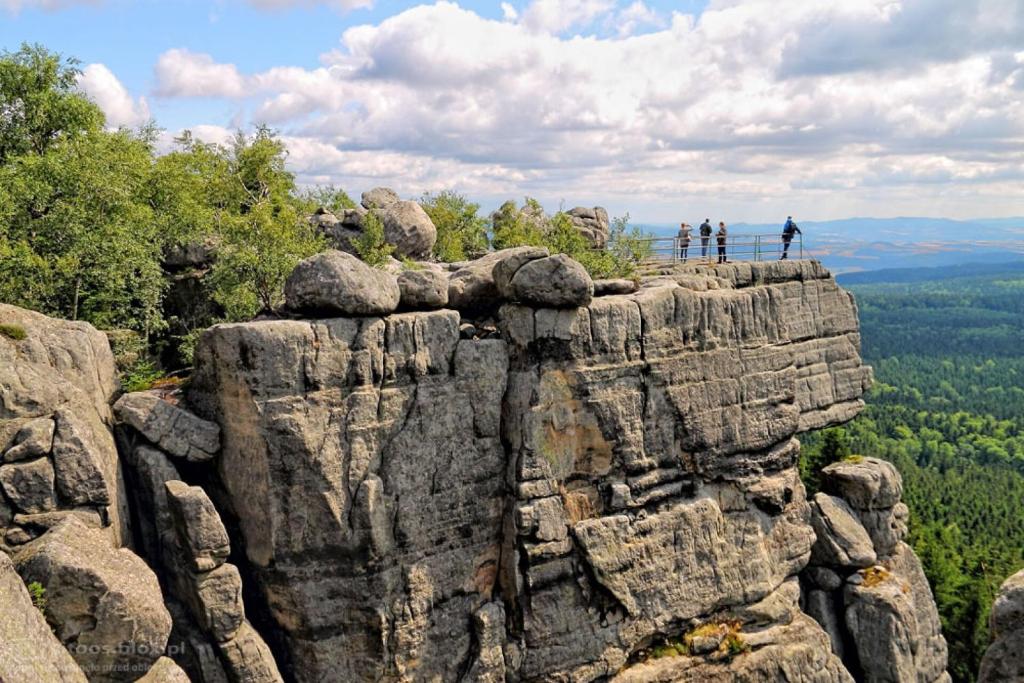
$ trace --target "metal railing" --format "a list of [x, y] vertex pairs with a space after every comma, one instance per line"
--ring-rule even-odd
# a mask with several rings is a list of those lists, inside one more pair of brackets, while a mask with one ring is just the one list
[[[794, 235], [792, 239], [787, 241], [779, 234], [739, 234], [726, 236], [725, 259], [729, 261], [760, 261], [781, 259], [784, 254], [789, 258], [799, 259], [804, 258], [805, 252], [801, 234]], [[646, 240], [650, 248], [647, 262], [661, 263], [706, 262], [717, 262], [720, 256], [718, 238], [713, 234], [710, 238], [692, 237], [686, 247], [678, 237], [653, 237]]]

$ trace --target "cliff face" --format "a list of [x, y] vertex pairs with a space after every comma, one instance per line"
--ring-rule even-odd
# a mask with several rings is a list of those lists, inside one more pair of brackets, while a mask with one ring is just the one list
[[[807, 564], [815, 537], [796, 467], [798, 431], [844, 422], [857, 414], [871, 372], [860, 363], [855, 304], [815, 262], [737, 264], [651, 283], [636, 294], [600, 297], [584, 308], [558, 310], [507, 304], [498, 312], [499, 339], [461, 338], [458, 313], [446, 310], [375, 317], [274, 321], [218, 326], [203, 336], [191, 396], [195, 409], [224, 430], [218, 471], [261, 597], [283, 639], [283, 667], [300, 680], [709, 680], [741, 673], [750, 680], [850, 680], [823, 630], [799, 610], [798, 574]], [[654, 659], [651, 648], [675, 642], [691, 656]]]
[[[906, 518], [898, 472], [874, 459], [836, 464], [823, 473], [824, 490], [809, 501], [797, 472], [798, 432], [844, 422], [858, 414], [871, 371], [861, 364], [855, 303], [816, 262], [787, 262], [698, 267], [644, 282], [592, 282], [579, 265], [533, 247], [490, 254], [449, 275], [435, 267], [423, 278], [397, 278], [402, 305], [428, 300], [410, 295], [409, 282], [426, 281], [468, 317], [449, 309], [371, 316], [273, 320], [215, 326], [201, 338], [189, 398], [152, 391], [119, 396], [108, 346], [94, 329], [0, 306], [0, 317], [26, 328], [24, 340], [0, 336], [0, 546], [0, 595], [0, 679], [17, 683], [40, 680], [253, 683], [332, 681], [662, 681], [944, 681], [946, 652], [933, 602], [916, 557], [903, 542]], [[352, 258], [329, 254], [319, 259], [354, 282], [343, 305], [360, 308], [374, 293]], [[301, 270], [305, 307], [340, 306], [318, 288], [325, 272], [312, 262]], [[45, 587], [45, 625], [23, 583]], [[525, 306], [526, 300], [573, 307]]]

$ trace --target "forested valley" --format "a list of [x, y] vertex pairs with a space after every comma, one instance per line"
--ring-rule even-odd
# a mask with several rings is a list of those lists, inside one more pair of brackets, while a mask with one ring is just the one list
[[1001, 581], [1024, 565], [1024, 353], [1024, 262], [951, 268], [881, 271], [840, 277], [841, 284], [855, 293], [860, 309], [863, 356], [875, 369], [876, 381], [863, 414], [847, 426], [805, 436], [802, 469], [810, 488], [815, 484], [814, 472], [828, 462], [853, 454], [878, 456], [896, 463], [904, 478], [904, 500], [911, 510], [910, 541], [923, 563], [939, 608], [950, 649], [949, 670], [956, 681], [973, 681], [989, 638], [988, 614]]

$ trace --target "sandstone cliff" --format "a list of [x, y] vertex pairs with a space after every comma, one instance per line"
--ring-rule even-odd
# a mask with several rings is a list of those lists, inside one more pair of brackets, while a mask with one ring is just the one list
[[[387, 312], [422, 299], [407, 288], [439, 285], [438, 277], [397, 279], [400, 296], [368, 294], [383, 314], [320, 318], [312, 316], [215, 326], [201, 338], [188, 402], [152, 393], [117, 395], [109, 352], [89, 326], [52, 321], [10, 308], [38, 343], [0, 341], [0, 437], [8, 474], [0, 498], [0, 524], [15, 567], [25, 581], [68, 575], [79, 565], [123, 599], [129, 617], [151, 616], [146, 656], [82, 657], [79, 632], [56, 617], [91, 601], [80, 589], [55, 591], [47, 618], [81, 670], [49, 646], [50, 680], [109, 680], [93, 673], [130, 665], [132, 673], [110, 680], [281, 681], [851, 681], [937, 681], [944, 675], [945, 651], [921, 567], [902, 541], [898, 485], [881, 474], [889, 498], [866, 502], [845, 490], [809, 503], [797, 472], [798, 432], [846, 422], [859, 412], [871, 372], [860, 361], [856, 304], [817, 263], [796, 261], [693, 268], [642, 283], [590, 281], [574, 262], [528, 247], [455, 266], [448, 290], [430, 299], [429, 311]], [[323, 296], [346, 280], [365, 281], [346, 257], [327, 255], [299, 270], [290, 290], [295, 310], [359, 310], [369, 302]], [[80, 421], [90, 427], [74, 462], [97, 464], [63, 489], [56, 473], [68, 450], [56, 445]], [[104, 611], [89, 616], [111, 645], [122, 641], [120, 621]], [[871, 568], [901, 577], [871, 592], [856, 578]], [[871, 669], [870, 638], [893, 663]], [[114, 566], [133, 578], [123, 587], [109, 577]], [[112, 457], [114, 421], [120, 458]], [[146, 607], [157, 589], [160, 608]]]

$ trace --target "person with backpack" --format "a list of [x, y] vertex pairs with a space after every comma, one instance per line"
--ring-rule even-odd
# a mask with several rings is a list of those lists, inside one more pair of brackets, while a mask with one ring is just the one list
[[701, 257], [705, 259], [708, 255], [708, 247], [712, 233], [712, 227], [707, 217], [704, 222], [699, 227], [701, 243]]
[[727, 230], [724, 222], [720, 222], [716, 236], [718, 255], [718, 263], [727, 263], [726, 247], [727, 241]]
[[788, 251], [795, 234], [803, 234], [792, 219], [792, 216], [789, 216], [784, 226], [782, 233], [783, 251], [780, 260], [784, 260], [788, 258]]
[[677, 237], [679, 252], [679, 256], [682, 262], [686, 263], [688, 255], [688, 248], [691, 241], [691, 227], [688, 223], [682, 222]]

